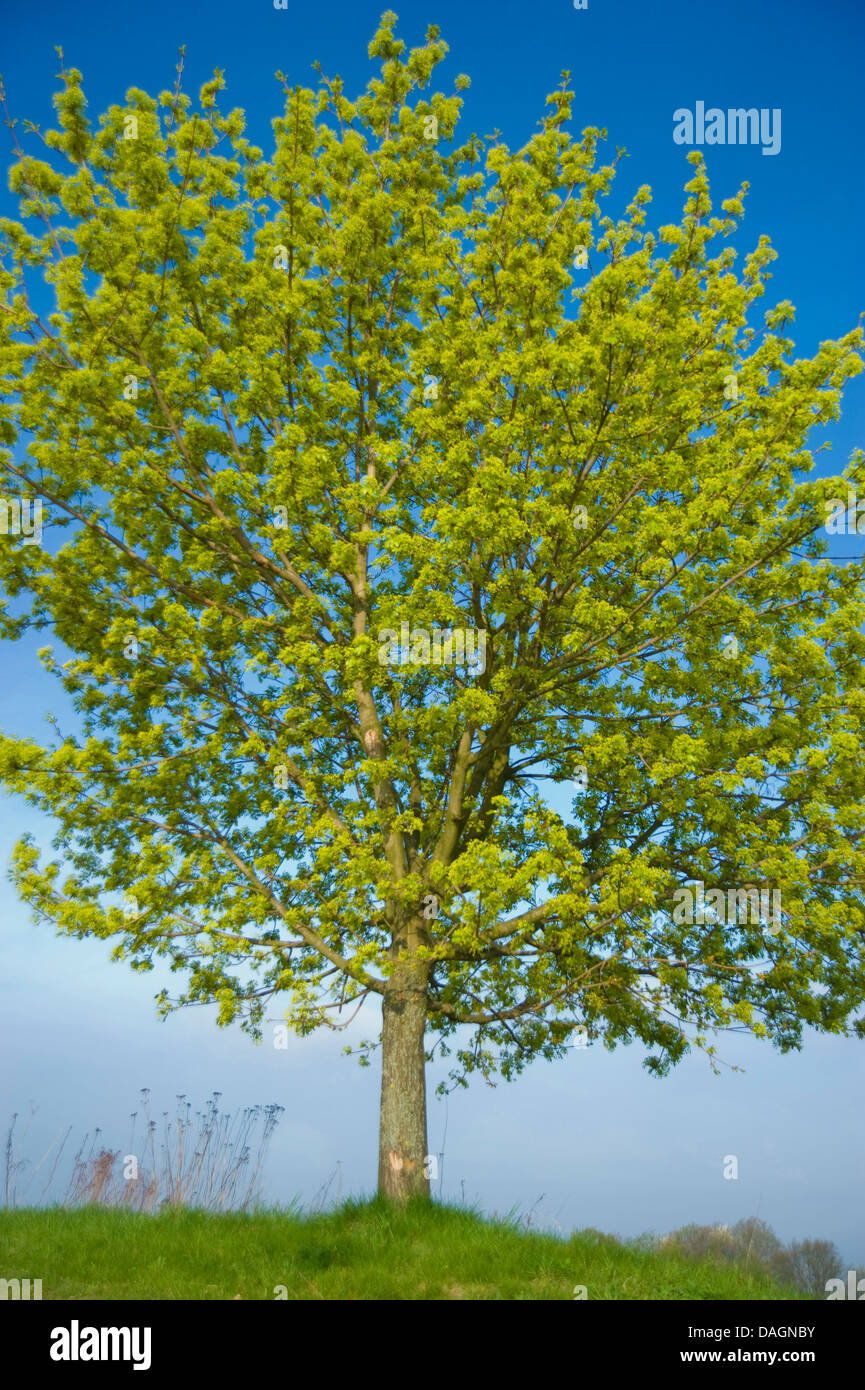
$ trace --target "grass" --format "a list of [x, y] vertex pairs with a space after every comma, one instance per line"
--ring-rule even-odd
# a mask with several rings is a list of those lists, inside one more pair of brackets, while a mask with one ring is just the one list
[[273, 1300], [276, 1286], [284, 1286], [290, 1300], [571, 1300], [576, 1285], [585, 1285], [589, 1300], [747, 1300], [802, 1299], [803, 1295], [782, 1286], [754, 1267], [694, 1259], [656, 1248], [651, 1237], [625, 1242], [589, 1229], [566, 1238], [522, 1229], [515, 1221], [487, 1219], [466, 1208], [414, 1202], [401, 1211], [376, 1199], [348, 1202], [331, 1212], [304, 1215], [297, 1211], [211, 1212], [182, 1208], [148, 1214], [91, 1205], [72, 1210], [58, 1207], [0, 1210], [0, 1277], [42, 1278], [42, 1299], [154, 1300]]

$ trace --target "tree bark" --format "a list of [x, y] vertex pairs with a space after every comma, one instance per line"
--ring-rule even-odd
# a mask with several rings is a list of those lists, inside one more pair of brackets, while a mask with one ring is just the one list
[[382, 1058], [378, 1188], [380, 1195], [401, 1202], [414, 1195], [429, 1196], [429, 1179], [424, 1173], [427, 1144], [424, 1038], [427, 1009], [427, 972], [425, 966], [398, 966], [389, 980], [383, 999]]

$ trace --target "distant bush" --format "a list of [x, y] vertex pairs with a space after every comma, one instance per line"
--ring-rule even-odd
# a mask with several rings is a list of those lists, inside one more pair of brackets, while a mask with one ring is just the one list
[[833, 1243], [825, 1240], [794, 1241], [785, 1247], [769, 1226], [763, 1220], [754, 1217], [738, 1221], [733, 1227], [690, 1224], [660, 1239], [659, 1246], [694, 1259], [712, 1259], [727, 1263], [741, 1263], [750, 1268], [757, 1266], [783, 1283], [815, 1297], [824, 1298], [826, 1282], [831, 1278], [846, 1277], [841, 1255]]
[[775, 1265], [781, 1277], [792, 1286], [825, 1298], [826, 1283], [830, 1278], [845, 1277], [846, 1271], [842, 1270], [842, 1259], [833, 1243], [823, 1240], [793, 1241], [789, 1248], [780, 1251]]

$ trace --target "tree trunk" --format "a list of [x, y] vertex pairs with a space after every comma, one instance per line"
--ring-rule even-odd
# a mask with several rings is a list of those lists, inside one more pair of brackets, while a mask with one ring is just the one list
[[381, 1195], [400, 1202], [413, 1195], [429, 1196], [429, 1180], [424, 1173], [427, 1145], [424, 1039], [427, 996], [426, 968], [398, 966], [390, 978], [383, 998], [382, 1063], [378, 1189]]

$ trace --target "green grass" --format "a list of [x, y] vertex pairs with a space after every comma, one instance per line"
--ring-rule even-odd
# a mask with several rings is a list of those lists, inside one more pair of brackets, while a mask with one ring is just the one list
[[573, 1299], [575, 1285], [585, 1285], [589, 1300], [749, 1300], [802, 1298], [753, 1269], [690, 1259], [652, 1248], [649, 1240], [623, 1243], [590, 1229], [565, 1238], [523, 1230], [514, 1222], [486, 1219], [467, 1209], [414, 1202], [401, 1212], [377, 1200], [347, 1203], [334, 1212], [305, 1216], [292, 1212], [266, 1211], [253, 1214], [212, 1214], [196, 1210], [171, 1210], [152, 1216], [103, 1207], [1, 1210], [0, 1215], [0, 1277], [42, 1278], [44, 1299], [197, 1300], [272, 1300], [275, 1286], [285, 1285], [289, 1299], [508, 1300]]

